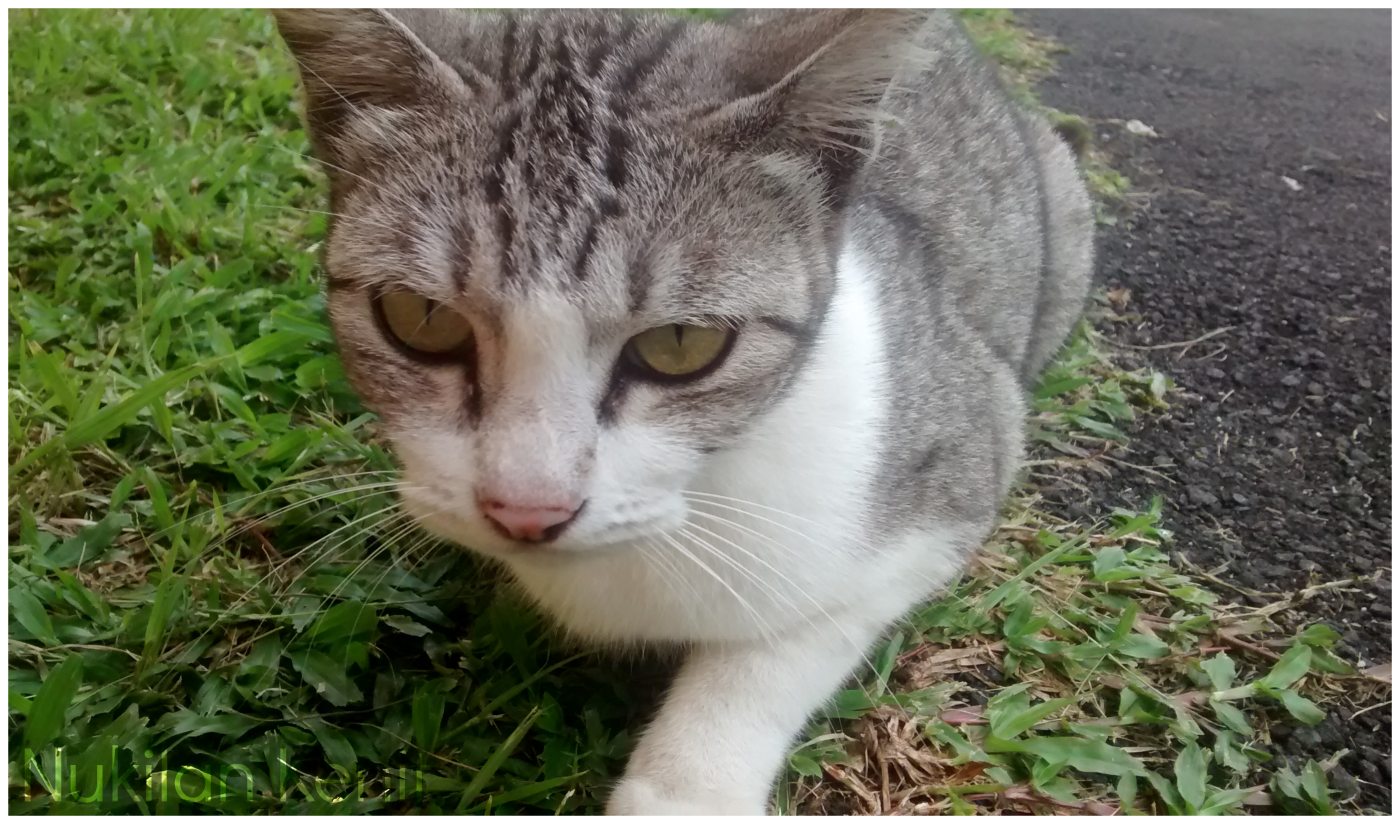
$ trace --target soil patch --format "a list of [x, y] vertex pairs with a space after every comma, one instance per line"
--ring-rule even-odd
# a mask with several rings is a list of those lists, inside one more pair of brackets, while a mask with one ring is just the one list
[[[1105, 331], [1178, 382], [1170, 412], [1136, 428], [1127, 465], [1066, 478], [1041, 491], [1075, 516], [1114, 506], [1139, 507], [1154, 494], [1165, 494], [1178, 555], [1222, 580], [1221, 592], [1259, 606], [1280, 599], [1277, 594], [1356, 577], [1354, 582], [1318, 591], [1280, 617], [1287, 623], [1327, 622], [1343, 636], [1340, 654], [1364, 667], [1391, 661], [1391, 235], [1390, 12], [1161, 11], [1059, 12], [1018, 12], [1022, 23], [1071, 47], [1038, 90], [1046, 104], [1091, 119], [1097, 144], [1139, 192], [1099, 237], [1099, 278], [1126, 303], [1129, 321]], [[1391, 712], [1385, 705], [1353, 717], [1360, 707], [1334, 709], [1320, 727], [1301, 729], [1282, 719], [1271, 731], [1273, 752], [1291, 761], [1351, 751], [1333, 774], [1333, 784], [1369, 811], [1391, 810]]]

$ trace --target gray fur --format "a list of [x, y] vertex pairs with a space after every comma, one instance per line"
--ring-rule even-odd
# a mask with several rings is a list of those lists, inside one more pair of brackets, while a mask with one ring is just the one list
[[888, 116], [877, 156], [863, 171], [855, 186], [851, 233], [880, 263], [886, 312], [894, 335], [889, 348], [897, 379], [896, 408], [881, 480], [889, 524], [941, 518], [988, 525], [1014, 476], [1023, 424], [1019, 393], [1007, 374], [1029, 386], [1066, 337], [1081, 310], [1092, 268], [1092, 212], [1071, 151], [1040, 119], [1015, 107], [952, 18], [934, 14], [915, 40], [930, 58], [895, 79], [883, 107]]
[[[415, 515], [441, 533], [505, 560], [535, 597], [572, 629], [615, 640], [714, 641], [694, 657], [693, 719], [669, 703], [643, 752], [672, 756], [713, 718], [705, 702], [728, 700], [708, 686], [747, 666], [774, 679], [774, 690], [732, 734], [760, 731], [802, 687], [804, 658], [771, 666], [763, 656], [789, 649], [710, 602], [750, 583], [710, 571], [728, 590], [691, 588], [695, 603], [627, 583], [649, 578], [627, 553], [655, 534], [682, 548], [660, 524], [669, 516], [685, 527], [687, 482], [723, 477], [711, 501], [735, 486], [784, 491], [814, 510], [829, 492], [841, 546], [811, 541], [783, 559], [818, 557], [804, 572], [864, 564], [870, 579], [835, 578], [830, 603], [865, 640], [914, 601], [942, 585], [990, 527], [1020, 464], [1026, 391], [1069, 332], [1083, 305], [1093, 261], [1091, 208], [1070, 149], [1039, 117], [1015, 107], [951, 15], [909, 10], [762, 11], [704, 24], [669, 15], [590, 11], [499, 13], [307, 10], [274, 12], [303, 73], [309, 134], [330, 178], [333, 220], [327, 241], [328, 306], [349, 378], [379, 416], [421, 498]], [[521, 500], [576, 500], [580, 489], [597, 493], [555, 543], [571, 550], [628, 548], [575, 567], [534, 562], [484, 529], [469, 497], [485, 485]], [[631, 336], [672, 323], [724, 324], [738, 330], [723, 362], [695, 381], [646, 382], [624, 368], [621, 351]], [[379, 289], [407, 289], [452, 307], [472, 327], [472, 344], [444, 359], [423, 359], [392, 341], [370, 307]], [[774, 762], [739, 768], [725, 756], [693, 760], [729, 769], [749, 810]], [[618, 809], [656, 810], [652, 797], [645, 764], [629, 768]], [[831, 651], [830, 670], [808, 678], [811, 706], [854, 662]], [[913, 548], [927, 550], [929, 578], [898, 577]], [[824, 447], [854, 459], [819, 484]], [[703, 786], [678, 767], [663, 794], [680, 795]], [[860, 438], [850, 438], [850, 416], [864, 414]], [[842, 360], [842, 329], [859, 344]], [[856, 584], [905, 599], [885, 603]], [[804, 431], [836, 443], [797, 443]]]
[[[1039, 120], [1015, 111], [949, 17], [904, 11], [752, 14], [735, 24], [685, 23], [672, 16], [602, 12], [467, 14], [437, 9], [391, 12], [278, 12], [279, 24], [304, 68], [311, 133], [333, 182], [328, 265], [336, 285], [402, 285], [445, 300], [466, 292], [481, 306], [501, 305], [544, 281], [598, 312], [600, 327], [625, 325], [629, 315], [772, 316], [812, 337], [831, 289], [831, 264], [844, 222], [888, 263], [892, 255], [908, 258], [885, 285], [904, 404], [931, 412], [948, 386], [965, 384], [975, 362], [956, 361], [957, 374], [941, 375], [937, 365], [962, 328], [1028, 380], [1060, 343], [1083, 298], [1091, 254], [1087, 205], [1070, 154]], [[401, 374], [397, 386], [421, 387], [417, 367], [368, 340], [340, 337], [355, 386], [391, 420], [413, 393], [383, 390], [387, 363]], [[724, 389], [748, 418], [775, 401], [802, 361], [800, 339], [769, 340], [769, 362]], [[724, 109], [773, 87], [843, 28], [851, 31], [828, 51], [829, 72], [809, 71], [786, 96], [788, 131], [760, 114], [745, 121]], [[879, 162], [863, 165], [875, 136], [866, 123], [839, 119], [879, 101], [894, 70], [910, 64], [883, 103], [900, 125], [882, 130]], [[784, 150], [790, 170], [776, 175], [755, 169], [754, 157]], [[705, 399], [681, 396], [665, 406], [700, 411]], [[435, 246], [449, 249], [448, 271], [432, 256]], [[663, 277], [671, 284], [664, 297], [652, 288]], [[931, 451], [912, 434], [911, 452]]]

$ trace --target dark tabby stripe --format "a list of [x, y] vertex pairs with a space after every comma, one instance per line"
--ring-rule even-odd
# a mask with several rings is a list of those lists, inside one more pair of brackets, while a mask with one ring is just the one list
[[621, 95], [628, 96], [633, 94], [642, 80], [652, 73], [676, 42], [686, 25], [683, 21], [678, 21], [667, 29], [655, 43], [623, 72], [618, 82], [618, 90]]
[[628, 143], [628, 137], [621, 124], [613, 124], [608, 131], [607, 152], [605, 156], [605, 175], [615, 190], [620, 190], [626, 184], [626, 168], [625, 159]]
[[507, 15], [507, 20], [502, 39], [502, 61], [500, 73], [501, 90], [505, 99], [509, 100], [514, 97], [513, 59], [515, 55], [518, 23], [514, 15]]
[[634, 16], [628, 15], [616, 37], [613, 41], [609, 42], [605, 34], [601, 36], [589, 55], [587, 66], [587, 73], [590, 77], [597, 78], [600, 74], [607, 57], [612, 53], [623, 51], [629, 44], [635, 32], [637, 23]]
[[598, 229], [598, 219], [596, 215], [590, 219], [574, 265], [574, 273], [579, 282], [587, 279], [589, 259], [596, 245]]
[[634, 314], [638, 313], [644, 304], [649, 293], [653, 280], [653, 274], [650, 266], [643, 261], [637, 261], [630, 267], [628, 283], [629, 311]]
[[798, 344], [805, 345], [811, 344], [815, 338], [814, 331], [804, 324], [787, 319], [774, 316], [763, 316], [757, 319], [762, 324], [781, 333], [785, 334], [794, 339]]

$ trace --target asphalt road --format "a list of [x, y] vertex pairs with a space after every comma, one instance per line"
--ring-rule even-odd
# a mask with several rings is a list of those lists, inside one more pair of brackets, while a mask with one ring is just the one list
[[[1099, 240], [1099, 278], [1110, 287], [1132, 290], [1126, 313], [1138, 316], [1110, 333], [1142, 357], [1172, 375], [1180, 390], [1168, 414], [1138, 426], [1129, 460], [1151, 471], [1116, 466], [1111, 477], [1080, 477], [1089, 494], [1068, 484], [1042, 491], [1071, 510], [1142, 504], [1152, 493], [1165, 493], [1178, 553], [1225, 581], [1224, 593], [1256, 606], [1279, 600], [1278, 594], [1363, 575], [1369, 579], [1318, 592], [1279, 618], [1300, 625], [1324, 620], [1342, 634], [1341, 654], [1366, 666], [1391, 662], [1391, 25], [1388, 11], [1036, 11], [1018, 12], [1021, 22], [1071, 48], [1039, 91], [1046, 104], [1091, 119], [1097, 143], [1115, 168], [1130, 177], [1137, 193]], [[1390, 810], [1391, 708], [1383, 705], [1353, 719], [1356, 708], [1335, 711], [1316, 729], [1281, 723], [1268, 730], [1274, 754], [1292, 761], [1350, 749], [1332, 780], [1364, 810]], [[1152, 134], [1133, 133], [1132, 119], [1152, 129]]]

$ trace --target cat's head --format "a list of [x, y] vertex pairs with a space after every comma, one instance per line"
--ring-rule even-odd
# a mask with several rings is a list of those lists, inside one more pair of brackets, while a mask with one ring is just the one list
[[696, 23], [668, 15], [581, 12], [505, 14], [315, 10], [277, 12], [278, 25], [302, 69], [309, 134], [331, 180], [333, 221], [327, 241], [328, 305], [345, 366], [357, 391], [379, 415], [405, 471], [404, 501], [426, 527], [495, 556], [548, 547], [574, 553], [679, 527], [688, 509], [682, 493], [714, 452], [737, 446], [754, 420], [777, 403], [800, 374], [832, 292], [843, 197], [873, 140], [873, 114], [920, 18], [912, 12], [840, 11], [761, 15], [732, 24]]

